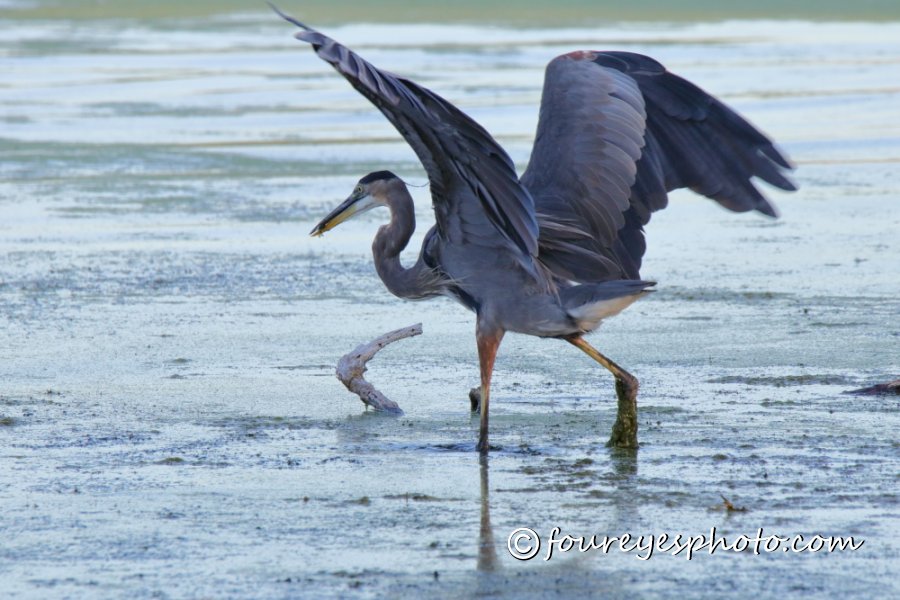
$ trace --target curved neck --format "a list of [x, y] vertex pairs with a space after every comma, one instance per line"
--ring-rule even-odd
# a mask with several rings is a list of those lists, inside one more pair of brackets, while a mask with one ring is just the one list
[[391, 222], [379, 229], [372, 246], [376, 270], [380, 278], [391, 293], [402, 298], [421, 298], [430, 293], [422, 276], [425, 267], [421, 259], [410, 269], [404, 268], [400, 261], [399, 255], [407, 246], [415, 229], [415, 217], [413, 200], [405, 186], [400, 183], [391, 187], [389, 191], [383, 198], [391, 213]]

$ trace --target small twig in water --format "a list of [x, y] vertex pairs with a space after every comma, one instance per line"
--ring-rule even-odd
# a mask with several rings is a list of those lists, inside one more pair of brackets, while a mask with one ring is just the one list
[[724, 507], [727, 512], [746, 512], [748, 508], [744, 507], [737, 507], [730, 501], [727, 498], [720, 494], [721, 499], [722, 497]]
[[363, 375], [367, 369], [366, 363], [373, 358], [376, 353], [390, 343], [409, 337], [420, 335], [423, 331], [420, 323], [407, 327], [389, 332], [368, 343], [360, 345], [351, 352], [341, 357], [337, 365], [336, 372], [337, 377], [350, 391], [359, 396], [363, 403], [377, 411], [381, 411], [402, 414], [400, 406], [383, 395], [371, 384], [365, 380]]

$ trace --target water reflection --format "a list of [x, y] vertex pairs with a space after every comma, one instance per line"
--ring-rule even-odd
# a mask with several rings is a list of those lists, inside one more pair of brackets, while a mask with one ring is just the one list
[[[615, 524], [639, 522], [638, 507], [633, 500], [636, 487], [638, 468], [638, 450], [614, 448], [609, 450], [609, 461], [610, 472], [606, 480], [616, 487], [611, 495], [613, 499], [609, 516], [608, 527], [615, 529]], [[481, 456], [479, 465], [480, 485], [480, 523], [477, 543], [478, 547], [476, 570], [480, 572], [492, 572], [500, 568], [490, 512], [491, 508], [489, 477], [489, 456]], [[531, 523], [541, 534], [549, 532], [555, 523]], [[578, 562], [587, 556], [576, 552], [570, 560]], [[598, 534], [603, 535], [602, 531], [568, 533]], [[607, 535], [617, 535], [623, 532], [609, 530]], [[556, 562], [570, 562], [563, 558]]]
[[638, 480], [638, 449], [614, 448], [609, 450], [612, 480], [615, 486], [612, 508], [605, 532], [598, 531], [597, 533], [615, 536], [626, 533], [623, 529], [627, 524], [641, 523], [639, 509], [640, 505], [636, 499], [639, 491]]
[[481, 512], [478, 546], [477, 570], [490, 572], [496, 570], [498, 566], [496, 549], [490, 515], [489, 470], [489, 456], [480, 456], [480, 490]]
[[[595, 515], [600, 521], [588, 525], [562, 510], [559, 514], [560, 522], [541, 522], [529, 520], [529, 514], [525, 513], [513, 525], [533, 528], [541, 537], [541, 549], [533, 559], [523, 562], [507, 559], [509, 567], [526, 582], [531, 595], [538, 597], [545, 595], [593, 596], [599, 594], [616, 597], [624, 596], [632, 587], [627, 570], [611, 566], [608, 556], [599, 551], [581, 552], [576, 550], [561, 552], [558, 545], [551, 561], [545, 561], [551, 530], [556, 526], [563, 527], [559, 535], [587, 536], [596, 535], [600, 541], [604, 535], [619, 536], [628, 528], [641, 521], [639, 513], [640, 505], [635, 499], [637, 495], [638, 454], [636, 450], [610, 449], [602, 479], [609, 488], [611, 501], [605, 510], [597, 511], [596, 502], [589, 500], [583, 510]], [[480, 521], [477, 539], [478, 551], [472, 593], [473, 597], [488, 597], [504, 593], [512, 571], [503, 569], [505, 537], [511, 532], [503, 529], [495, 539], [491, 518], [491, 507], [489, 457], [482, 457], [479, 464], [480, 486]], [[579, 504], [579, 487], [553, 492], [561, 505], [573, 506]], [[534, 475], [539, 488], [553, 489], [544, 473]], [[560, 479], [554, 476], [550, 480], [565, 481], [566, 467], [561, 465]], [[528, 492], [538, 504], [542, 492]], [[579, 520], [585, 529], [573, 528]], [[595, 455], [595, 460], [603, 460]]]

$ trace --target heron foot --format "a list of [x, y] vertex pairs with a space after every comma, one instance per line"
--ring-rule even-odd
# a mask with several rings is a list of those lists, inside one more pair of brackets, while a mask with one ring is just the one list
[[471, 408], [471, 412], [480, 412], [481, 394], [480, 387], [475, 387], [471, 388], [468, 394]]
[[617, 417], [613, 427], [611, 436], [606, 447], [633, 449], [638, 448], [637, 432], [638, 428], [637, 407], [637, 395], [639, 387], [639, 381], [634, 377], [624, 371], [616, 376], [616, 390], [618, 401]]

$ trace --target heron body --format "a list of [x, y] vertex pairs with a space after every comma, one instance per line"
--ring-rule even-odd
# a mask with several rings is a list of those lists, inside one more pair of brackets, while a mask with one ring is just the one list
[[414, 203], [404, 183], [388, 170], [363, 176], [350, 196], [311, 231], [315, 236], [364, 211], [381, 206], [389, 208], [391, 222], [379, 228], [372, 246], [377, 273], [391, 293], [405, 299], [451, 296], [476, 313], [476, 338], [481, 372], [479, 452], [488, 452], [489, 389], [496, 352], [506, 331], [565, 340], [578, 347], [614, 374], [620, 410], [610, 444], [636, 446], [636, 378], [591, 347], [581, 336], [650, 291], [654, 283], [640, 280], [639, 270], [645, 247], [644, 228], [653, 212], [666, 206], [668, 191], [686, 186], [737, 212], [755, 210], [774, 217], [775, 210], [750, 181], [755, 176], [788, 191], [796, 188], [781, 172], [791, 167], [772, 142], [727, 106], [646, 56], [631, 53], [580, 51], [557, 57], [547, 66], [536, 139], [528, 167], [520, 178], [507, 154], [480, 125], [437, 94], [408, 80], [378, 69], [346, 47], [275, 9], [282, 17], [301, 28], [295, 37], [307, 43], [385, 115], [413, 148], [428, 173], [436, 224], [425, 236], [417, 262], [407, 267], [399, 260], [415, 229]]

